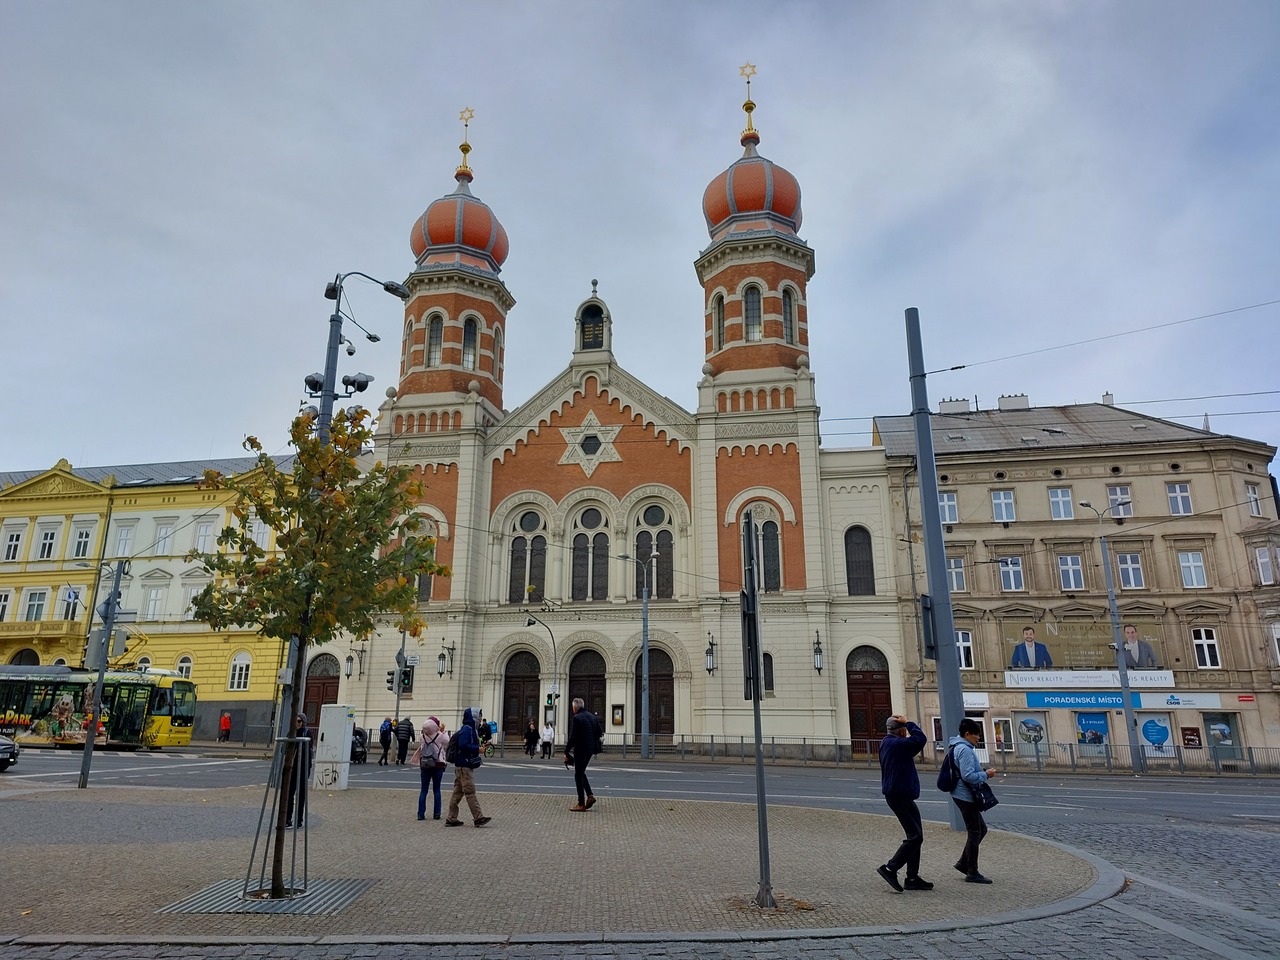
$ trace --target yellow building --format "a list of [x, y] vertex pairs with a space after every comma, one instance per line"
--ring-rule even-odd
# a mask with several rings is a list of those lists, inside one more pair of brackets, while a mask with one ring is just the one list
[[213, 551], [221, 529], [229, 522], [228, 494], [199, 488], [206, 468], [233, 475], [255, 468], [255, 457], [75, 469], [64, 459], [47, 471], [0, 472], [0, 664], [81, 665], [89, 630], [100, 622], [91, 612], [100, 601], [118, 561], [126, 561], [120, 604], [129, 638], [126, 652], [111, 663], [179, 671], [198, 685], [195, 739], [215, 739], [222, 711], [232, 713], [234, 739], [267, 740], [270, 733], [283, 645], [250, 629], [215, 631], [190, 617], [191, 600], [211, 579], [199, 564], [185, 559], [190, 550]]

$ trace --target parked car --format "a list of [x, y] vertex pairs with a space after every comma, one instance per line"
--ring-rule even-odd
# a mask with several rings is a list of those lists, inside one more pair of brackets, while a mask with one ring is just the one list
[[4, 771], [18, 760], [20, 749], [17, 743], [13, 740], [7, 737], [0, 735], [0, 772]]

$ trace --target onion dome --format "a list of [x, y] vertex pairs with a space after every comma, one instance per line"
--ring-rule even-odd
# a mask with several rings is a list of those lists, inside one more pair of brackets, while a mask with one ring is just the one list
[[[410, 239], [411, 247], [419, 266], [439, 264], [466, 264], [498, 273], [509, 252], [507, 232], [487, 205], [472, 195], [469, 188], [474, 176], [466, 161], [471, 148], [464, 132], [464, 141], [460, 146], [462, 162], [454, 174], [458, 187], [451, 193], [433, 202], [413, 226]], [[461, 119], [469, 121], [472, 110], [464, 110]]]

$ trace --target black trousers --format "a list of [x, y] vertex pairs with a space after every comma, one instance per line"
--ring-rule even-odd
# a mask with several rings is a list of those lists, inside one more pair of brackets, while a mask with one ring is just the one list
[[980, 844], [988, 831], [978, 804], [953, 798], [962, 815], [967, 831], [967, 841], [957, 865], [967, 874], [980, 873], [978, 865]]
[[586, 775], [586, 769], [591, 759], [591, 755], [582, 755], [582, 751], [574, 756], [574, 767], [575, 783], [579, 805], [585, 805], [586, 799], [593, 796], [591, 788]]
[[406, 762], [409, 740], [397, 738], [397, 758], [396, 763], [402, 765]]
[[885, 795], [886, 803], [897, 817], [904, 831], [905, 838], [886, 866], [895, 872], [905, 865], [907, 869], [906, 877], [918, 877], [923, 837], [923, 833], [921, 817], [915, 800], [907, 795]]

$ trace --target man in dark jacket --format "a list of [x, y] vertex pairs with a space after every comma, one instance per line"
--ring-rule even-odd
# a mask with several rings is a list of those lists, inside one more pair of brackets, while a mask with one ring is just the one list
[[395, 724], [394, 731], [398, 744], [396, 765], [405, 765], [409, 743], [416, 740], [415, 730], [410, 718], [406, 716], [399, 719]]
[[446, 814], [445, 827], [462, 826], [462, 821], [458, 818], [460, 802], [465, 796], [475, 827], [482, 827], [493, 819], [483, 815], [475, 790], [473, 770], [481, 765], [479, 738], [476, 729], [476, 717], [478, 712], [469, 707], [464, 712], [462, 725], [456, 733], [456, 747], [455, 780]]
[[[307, 789], [314, 758], [314, 737], [307, 725], [305, 715], [299, 714], [296, 718], [296, 726], [294, 735], [298, 740], [297, 751], [287, 790], [286, 813], [286, 828], [305, 825], [306, 811]], [[295, 797], [297, 801], [297, 816], [295, 821]]]
[[574, 770], [578, 804], [569, 808], [572, 812], [584, 812], [592, 807], [596, 802], [586, 775], [586, 769], [592, 757], [597, 751], [602, 730], [598, 720], [590, 711], [585, 710], [584, 700], [576, 697], [572, 702], [564, 759], [566, 766], [572, 763]]
[[[904, 830], [905, 838], [891, 859], [876, 871], [895, 891], [912, 890], [926, 891], [933, 889], [933, 884], [919, 877], [919, 868], [923, 836], [921, 816], [915, 801], [919, 798], [920, 785], [914, 759], [924, 748], [927, 738], [919, 727], [902, 715], [893, 715], [886, 720], [886, 735], [879, 746], [879, 756], [882, 773], [882, 792], [889, 807], [898, 818]], [[897, 872], [904, 864], [907, 869], [905, 884], [898, 881]]]

